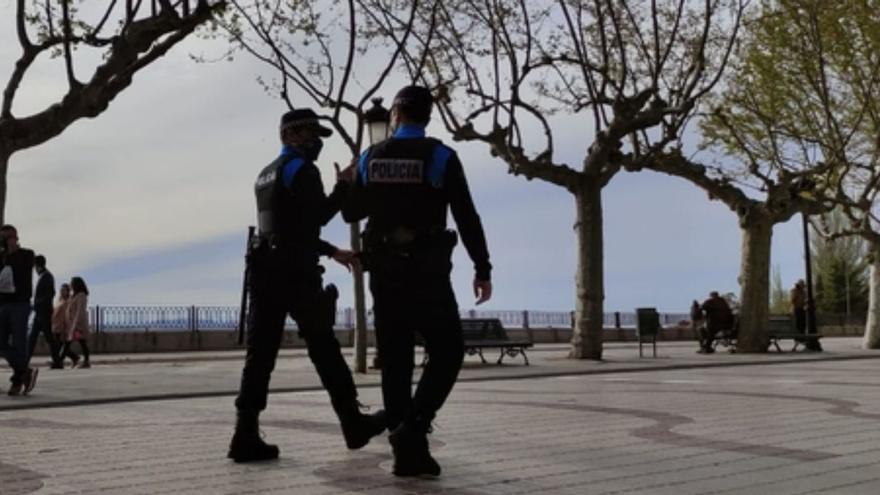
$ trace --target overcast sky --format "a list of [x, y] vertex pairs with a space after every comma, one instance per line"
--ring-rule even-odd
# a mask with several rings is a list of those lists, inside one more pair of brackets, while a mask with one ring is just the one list
[[[278, 153], [277, 122], [285, 107], [262, 91], [254, 80], [263, 67], [243, 56], [230, 63], [194, 64], [188, 55], [212, 49], [204, 41], [191, 39], [148, 68], [96, 119], [78, 121], [49, 143], [18, 153], [11, 159], [6, 219], [18, 227], [22, 244], [46, 255], [58, 282], [81, 274], [90, 285], [92, 304], [237, 305], [241, 283], [246, 226], [255, 222], [254, 177]], [[709, 290], [740, 292], [736, 280], [740, 259], [740, 236], [735, 214], [686, 181], [644, 172], [618, 174], [604, 191], [606, 311], [629, 311], [638, 306], [654, 306], [663, 311], [686, 312], [691, 299], [704, 298]], [[463, 162], [486, 231], [493, 265], [494, 297], [483, 309], [573, 310], [574, 304], [574, 197], [556, 186], [508, 175], [505, 163], [491, 157], [484, 146], [454, 144]], [[44, 61], [28, 73], [13, 110], [19, 116], [44, 108], [65, 91], [63, 66]], [[772, 265], [778, 265], [786, 287], [804, 275], [800, 217], [774, 230]], [[18, 54], [12, 0], [0, 0], [0, 73], [4, 86]], [[587, 126], [573, 124], [557, 137], [558, 159], [578, 164], [592, 135]], [[460, 246], [455, 254], [455, 286], [462, 309], [472, 308], [472, 264]], [[348, 162], [342, 144], [331, 137], [319, 162], [328, 192], [332, 184], [332, 161]], [[327, 280], [341, 287], [341, 305], [351, 305], [350, 279], [340, 266], [328, 262]], [[322, 236], [340, 247], [348, 244], [348, 227], [337, 216]], [[451, 143], [439, 125], [432, 125], [428, 132]], [[398, 88], [388, 86], [384, 92], [388, 101]]]

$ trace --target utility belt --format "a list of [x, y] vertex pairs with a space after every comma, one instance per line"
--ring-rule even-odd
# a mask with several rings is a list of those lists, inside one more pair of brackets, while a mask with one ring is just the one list
[[257, 252], [270, 250], [289, 249], [295, 248], [295, 243], [291, 242], [280, 234], [270, 233], [261, 233], [253, 236], [250, 242], [250, 250], [253, 252]]
[[293, 271], [305, 274], [322, 274], [326, 271], [319, 263], [316, 248], [307, 249], [302, 244], [293, 242], [287, 237], [277, 234], [257, 234], [252, 237], [248, 249], [248, 256], [251, 262], [257, 261], [256, 265], [260, 268], [267, 268], [272, 270], [288, 268], [294, 268]]
[[392, 231], [380, 233], [367, 230], [362, 234], [364, 250], [361, 256], [361, 262], [365, 270], [374, 270], [388, 264], [397, 264], [401, 262], [408, 262], [432, 264], [439, 262], [448, 262], [457, 243], [457, 234], [454, 230], [437, 228], [424, 231], [417, 231], [413, 229], [398, 228]]

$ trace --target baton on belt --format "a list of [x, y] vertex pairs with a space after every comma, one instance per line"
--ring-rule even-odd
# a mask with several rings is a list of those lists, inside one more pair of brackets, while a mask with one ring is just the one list
[[247, 316], [248, 290], [249, 288], [248, 281], [248, 277], [250, 269], [251, 251], [252, 242], [255, 232], [255, 226], [248, 226], [248, 233], [245, 258], [245, 264], [241, 299], [238, 330], [238, 345], [241, 346], [244, 342], [245, 328]]

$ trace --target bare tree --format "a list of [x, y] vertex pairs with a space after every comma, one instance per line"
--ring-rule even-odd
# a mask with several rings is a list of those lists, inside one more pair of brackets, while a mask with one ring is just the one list
[[[335, 129], [355, 160], [364, 148], [364, 126], [368, 103], [375, 97], [400, 60], [419, 7], [419, 1], [403, 2], [399, 17], [391, 18], [379, 15], [382, 0], [298, 0], [271, 2], [230, 0], [230, 9], [217, 23], [233, 44], [228, 56], [242, 50], [277, 71], [277, 78], [258, 80], [268, 92], [281, 98], [291, 110], [296, 106], [315, 105], [330, 110], [330, 114], [322, 117]], [[366, 372], [366, 318], [363, 274], [358, 267], [354, 272], [355, 312], [355, 371]], [[351, 249], [360, 250], [360, 229], [357, 222], [351, 225]], [[389, 33], [401, 22], [402, 29], [393, 36], [386, 37], [381, 33]]]
[[[656, 162], [651, 168], [686, 178], [724, 202], [738, 214], [743, 234], [743, 251], [740, 279], [743, 300], [739, 349], [755, 352], [766, 351], [768, 340], [766, 332], [770, 246], [773, 225], [790, 219], [795, 213], [813, 214], [828, 211], [835, 203], [843, 206], [853, 228], [833, 235], [858, 234], [864, 236], [880, 255], [880, 237], [872, 210], [880, 183], [877, 142], [880, 121], [876, 98], [880, 73], [880, 28], [873, 6], [863, 2], [820, 2], [813, 0], [763, 0], [748, 23], [730, 80], [725, 82], [725, 91], [711, 102], [703, 127], [708, 144], [734, 156], [737, 161], [705, 166], [676, 153]], [[880, 301], [874, 298], [875, 318], [867, 326], [880, 326]], [[880, 263], [873, 268], [880, 286]]]
[[[619, 0], [458, 0], [433, 2], [420, 8], [420, 20], [408, 45], [406, 66], [412, 78], [436, 89], [439, 114], [454, 139], [486, 143], [493, 155], [506, 161], [510, 173], [555, 184], [573, 195], [576, 218], [574, 229], [577, 237], [576, 312], [571, 358], [601, 359], [604, 297], [602, 190], [622, 168], [639, 168], [679, 140], [700, 99], [716, 85], [725, 67], [747, 2], [743, 0], [665, 0], [648, 2]], [[575, 127], [584, 139], [580, 164], [559, 162], [558, 135]]]
[[[123, 2], [111, 1], [92, 18], [85, 12], [80, 12], [70, 0], [53, 1], [49, 0], [16, 0], [16, 15], [14, 21], [21, 54], [12, 69], [4, 89], [0, 111], [0, 223], [3, 222], [7, 192], [6, 180], [10, 158], [15, 152], [42, 144], [59, 135], [72, 123], [83, 118], [94, 118], [106, 110], [113, 99], [131, 84], [135, 74], [164, 55], [174, 46], [225, 6], [224, 1], [154, 0], [147, 2], [127, 0]], [[27, 116], [17, 117], [13, 110], [15, 98], [26, 74], [40, 56], [63, 57], [68, 90], [63, 97], [43, 110]], [[86, 49], [96, 49], [103, 55], [99, 64], [89, 69], [89, 77], [82, 80], [82, 56]]]

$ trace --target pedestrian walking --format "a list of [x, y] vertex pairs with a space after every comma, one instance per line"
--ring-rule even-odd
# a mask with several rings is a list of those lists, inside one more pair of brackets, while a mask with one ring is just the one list
[[[74, 368], [86, 369], [91, 367], [90, 360], [90, 354], [87, 340], [90, 334], [88, 315], [88, 298], [89, 292], [85, 282], [81, 277], [76, 276], [71, 279], [70, 284], [72, 295], [66, 309], [66, 325], [67, 337], [63, 355], [72, 359]], [[80, 362], [80, 356], [72, 352], [71, 345], [74, 341], [78, 343], [82, 353], [82, 362]]]
[[72, 366], [75, 368], [79, 362], [80, 356], [72, 352], [69, 344], [68, 317], [68, 308], [70, 301], [71, 294], [70, 285], [67, 283], [62, 283], [59, 287], [59, 296], [53, 310], [52, 319], [52, 330], [55, 337], [60, 346], [59, 355], [60, 365], [64, 367], [65, 358], [70, 358], [72, 362]]
[[[382, 389], [394, 458], [393, 474], [400, 476], [439, 475], [442, 469], [430, 453], [427, 437], [433, 420], [454, 386], [463, 360], [463, 339], [458, 307], [450, 280], [452, 251], [457, 242], [456, 232], [447, 230], [447, 210], [451, 212], [475, 269], [473, 288], [478, 304], [490, 299], [492, 291], [491, 266], [483, 228], [469, 191], [462, 165], [455, 151], [435, 139], [426, 137], [425, 128], [429, 121], [433, 102], [429, 89], [418, 86], [408, 86], [397, 92], [392, 107], [392, 123], [397, 127], [392, 137], [370, 148], [361, 155], [350, 201], [342, 209], [346, 222], [368, 219], [364, 235], [365, 254], [373, 299], [378, 352], [382, 357]], [[415, 331], [421, 334], [429, 358], [414, 394], [411, 389], [413, 371]]]
[[17, 229], [13, 225], [0, 225], [0, 349], [12, 370], [11, 385], [7, 394], [11, 396], [27, 395], [34, 389], [39, 369], [28, 367], [28, 320], [30, 316], [34, 262], [34, 251], [20, 247]]
[[339, 181], [328, 198], [325, 194], [319, 170], [315, 164], [323, 145], [322, 139], [331, 135], [331, 130], [319, 124], [317, 114], [309, 109], [297, 109], [283, 114], [280, 125], [281, 155], [261, 171], [255, 183], [259, 231], [249, 250], [248, 282], [250, 297], [246, 356], [239, 394], [236, 400], [237, 421], [228, 454], [236, 463], [278, 458], [279, 447], [262, 441], [258, 426], [258, 416], [266, 408], [269, 383], [283, 335], [285, 318], [289, 315], [297, 322], [299, 334], [306, 342], [309, 357], [330, 397], [332, 406], [339, 419], [346, 445], [351, 449], [362, 448], [374, 436], [385, 430], [385, 420], [381, 411], [369, 415], [361, 412], [353, 379], [333, 330], [332, 308], [335, 304], [335, 292], [322, 290], [322, 268], [319, 264], [319, 255], [327, 256], [350, 269], [355, 260], [354, 253], [340, 249], [320, 239], [320, 229], [335, 216], [347, 194], [348, 184]]
[[60, 356], [60, 346], [52, 330], [53, 301], [55, 294], [55, 283], [53, 274], [46, 267], [46, 259], [42, 254], [34, 257], [34, 267], [38, 277], [34, 294], [33, 310], [34, 314], [32, 327], [29, 337], [28, 347], [29, 351], [28, 358], [29, 363], [36, 346], [38, 337], [42, 334], [47, 344], [50, 355], [50, 368], [55, 369], [63, 368]]

